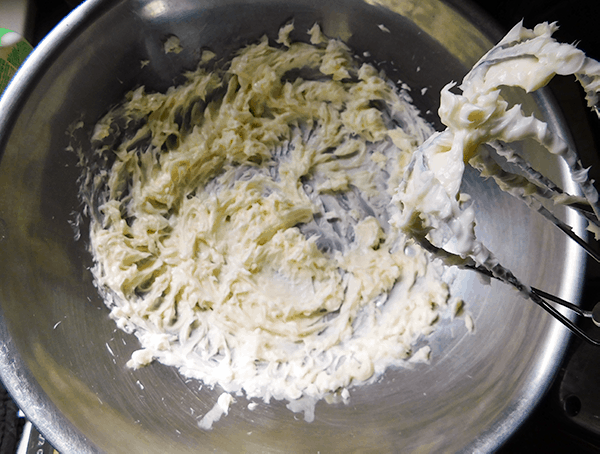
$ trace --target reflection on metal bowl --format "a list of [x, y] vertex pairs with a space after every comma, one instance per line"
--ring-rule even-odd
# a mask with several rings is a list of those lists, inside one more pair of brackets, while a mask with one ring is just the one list
[[[459, 321], [443, 321], [428, 341], [432, 348], [431, 363], [388, 372], [377, 383], [352, 389], [350, 405], [318, 403], [314, 423], [306, 423], [276, 401], [249, 411], [245, 398], [238, 395], [229, 415], [209, 431], [199, 430], [196, 420], [213, 407], [220, 391], [201, 388], [200, 383], [184, 379], [173, 369], [156, 364], [133, 372], [124, 365], [138, 345], [136, 338], [117, 330], [92, 283], [85, 235], [77, 242], [70, 223], [79, 209], [77, 156], [68, 150], [67, 127], [80, 119], [88, 134], [96, 121], [130, 89], [143, 83], [151, 90], [166, 90], [184, 70], [194, 69], [204, 47], [224, 56], [265, 33], [275, 37], [280, 26], [293, 18], [297, 30], [305, 30], [318, 21], [327, 35], [343, 39], [360, 54], [366, 52], [387, 74], [411, 86], [415, 104], [434, 125], [439, 91], [448, 81], [459, 80], [498, 36], [497, 31], [480, 28], [482, 21], [463, 4], [459, 9], [438, 0], [349, 0], [237, 1], [89, 0], [75, 10], [36, 48], [0, 102], [0, 305], [0, 374], [19, 406], [61, 452], [318, 452], [488, 451], [497, 448], [521, 423], [549, 385], [565, 347], [567, 332], [538, 308], [500, 284], [484, 285], [472, 274], [460, 272], [452, 292], [464, 298], [477, 328], [471, 335]], [[557, 230], [488, 183], [467, 174], [464, 191], [474, 195], [481, 238], [526, 282], [570, 300], [577, 301], [582, 277], [583, 255]], [[514, 92], [514, 100], [544, 118], [555, 128], [563, 128], [547, 95], [528, 96]], [[542, 170], [572, 190], [565, 168], [556, 162], [541, 161]], [[165, 54], [163, 43], [171, 34], [179, 37], [183, 52]], [[564, 216], [581, 231], [581, 221]], [[535, 149], [524, 150], [535, 163]]]

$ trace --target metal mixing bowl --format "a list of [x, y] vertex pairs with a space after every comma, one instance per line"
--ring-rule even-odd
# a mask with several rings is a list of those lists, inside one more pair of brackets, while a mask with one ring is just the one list
[[[541, 310], [501, 284], [483, 285], [475, 275], [460, 272], [452, 291], [464, 298], [475, 321], [476, 333], [468, 333], [461, 319], [443, 320], [428, 341], [432, 348], [432, 363], [387, 372], [378, 383], [352, 389], [350, 405], [318, 403], [314, 423], [308, 423], [276, 401], [249, 411], [245, 397], [238, 396], [229, 414], [209, 432], [198, 429], [197, 420], [211, 408], [220, 392], [181, 377], [176, 370], [156, 364], [133, 372], [124, 365], [138, 345], [136, 338], [117, 330], [93, 285], [85, 236], [76, 242], [71, 224], [81, 209], [77, 196], [79, 171], [75, 154], [67, 149], [71, 139], [66, 132], [70, 125], [82, 120], [80, 133], [89, 135], [94, 123], [130, 89], [141, 84], [158, 91], [172, 85], [184, 69], [194, 69], [202, 48], [210, 48], [221, 57], [266, 33], [274, 37], [279, 27], [293, 17], [298, 37], [316, 21], [329, 36], [342, 38], [360, 54], [366, 52], [393, 78], [406, 82], [425, 117], [435, 123], [439, 89], [451, 80], [459, 80], [500, 34], [467, 4], [432, 0], [88, 0], [60, 24], [34, 51], [3, 97], [0, 106], [0, 364], [2, 380], [24, 412], [62, 453], [323, 452], [452, 452], [496, 449], [521, 423], [548, 387], [565, 347], [567, 332]], [[464, 189], [475, 196], [480, 236], [525, 282], [577, 302], [583, 271], [583, 255], [546, 221], [469, 172]], [[561, 131], [562, 127], [548, 95], [530, 96], [515, 91], [514, 99]], [[540, 159], [541, 169], [573, 191], [565, 167], [552, 160]], [[170, 34], [179, 37], [184, 50], [178, 54], [164, 52], [163, 43]], [[581, 232], [581, 221], [565, 216]], [[535, 150], [525, 150], [535, 161]]]

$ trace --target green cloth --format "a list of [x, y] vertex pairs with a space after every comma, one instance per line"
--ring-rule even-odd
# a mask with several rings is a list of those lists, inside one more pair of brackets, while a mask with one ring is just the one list
[[[20, 66], [32, 50], [33, 48], [26, 40], [23, 39], [11, 46], [4, 46], [0, 45], [0, 93], [2, 93]], [[0, 28], [0, 40], [6, 34], [11, 32], [11, 30], [4, 28]]]

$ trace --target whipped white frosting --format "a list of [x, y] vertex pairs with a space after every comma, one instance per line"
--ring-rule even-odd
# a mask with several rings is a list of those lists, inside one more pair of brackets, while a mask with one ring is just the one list
[[[143, 86], [129, 93], [125, 102], [96, 124], [93, 140], [96, 158], [111, 165], [86, 179], [96, 197], [92, 202], [91, 247], [95, 262], [94, 277], [119, 327], [136, 333], [143, 347], [133, 354], [129, 366], [136, 368], [156, 360], [179, 368], [182, 373], [230, 393], [243, 393], [249, 398], [288, 400], [293, 411], [304, 411], [306, 420], [313, 419], [315, 401], [336, 394], [348, 400], [347, 388], [374, 379], [387, 368], [410, 357], [416, 340], [431, 332], [449, 296], [447, 286], [422, 250], [406, 247], [406, 236], [389, 224], [392, 195], [414, 150], [433, 132], [412, 105], [406, 93], [398, 91], [374, 66], [356, 61], [351, 52], [341, 41], [327, 39], [315, 25], [309, 32], [311, 44], [291, 41], [291, 24], [282, 28], [275, 45], [266, 38], [239, 51], [223, 70], [208, 70], [203, 64], [182, 84], [163, 93], [147, 93]], [[204, 430], [226, 412], [231, 399], [224, 397], [199, 424]], [[426, 360], [430, 349], [421, 347], [414, 360]]]

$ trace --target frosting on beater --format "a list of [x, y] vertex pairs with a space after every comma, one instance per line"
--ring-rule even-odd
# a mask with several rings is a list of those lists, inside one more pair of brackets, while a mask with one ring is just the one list
[[[519, 23], [472, 68], [458, 88], [455, 83], [450, 83], [442, 89], [439, 116], [446, 129], [431, 136], [413, 155], [407, 171], [393, 198], [400, 210], [391, 221], [410, 235], [441, 249], [452, 239], [453, 263], [472, 263], [468, 259], [488, 270], [508, 271], [499, 266], [497, 259], [474, 235], [475, 217], [472, 207], [464, 204], [459, 190], [466, 163], [479, 170], [484, 177], [493, 177], [502, 189], [521, 199], [554, 221], [559, 222], [541, 203], [541, 199], [550, 199], [555, 203], [588, 203], [598, 217], [598, 194], [578, 160], [576, 153], [568, 147], [566, 141], [549, 128], [547, 124], [533, 116], [526, 116], [519, 105], [510, 106], [501, 94], [505, 87], [518, 87], [528, 92], [534, 91], [544, 86], [556, 75], [574, 75], [584, 88], [589, 106], [597, 111], [598, 95], [600, 88], [600, 64], [572, 45], [559, 43], [551, 37], [558, 28], [556, 24], [543, 23], [530, 30]], [[574, 181], [578, 183], [586, 198], [567, 196], [552, 183], [528, 165], [523, 158], [511, 150], [510, 144], [532, 138], [549, 152], [562, 157], [568, 164]], [[491, 156], [491, 150], [521, 168], [522, 175], [504, 171]], [[598, 232], [598, 224], [590, 222], [590, 230]]]

